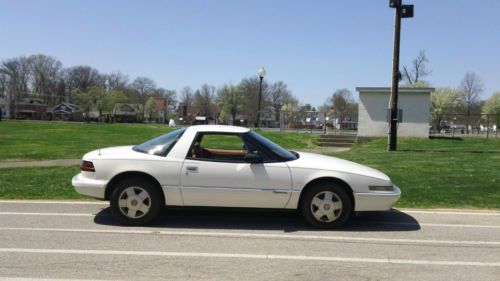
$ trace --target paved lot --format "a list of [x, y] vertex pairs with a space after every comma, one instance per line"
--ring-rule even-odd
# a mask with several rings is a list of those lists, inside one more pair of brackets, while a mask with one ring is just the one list
[[13, 280], [65, 279], [102, 280], [500, 280], [500, 212], [402, 210], [359, 216], [344, 229], [335, 231], [320, 231], [307, 227], [296, 213], [244, 210], [189, 209], [185, 210], [167, 209], [162, 217], [155, 225], [148, 227], [124, 227], [115, 225], [105, 202], [37, 201], [0, 201], [0, 279]]

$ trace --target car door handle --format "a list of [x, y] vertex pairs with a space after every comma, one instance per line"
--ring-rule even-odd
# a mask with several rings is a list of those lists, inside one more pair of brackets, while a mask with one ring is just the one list
[[198, 167], [196, 166], [186, 166], [186, 172], [197, 173], [198, 171]]

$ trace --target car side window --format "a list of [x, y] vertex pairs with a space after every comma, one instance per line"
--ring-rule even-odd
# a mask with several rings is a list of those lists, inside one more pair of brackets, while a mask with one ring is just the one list
[[222, 162], [244, 162], [244, 158], [248, 150], [244, 142], [239, 134], [202, 133], [201, 133], [195, 139], [188, 155], [188, 158], [192, 159]]

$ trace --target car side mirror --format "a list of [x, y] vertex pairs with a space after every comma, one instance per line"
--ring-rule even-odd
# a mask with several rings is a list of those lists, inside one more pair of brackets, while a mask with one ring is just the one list
[[262, 157], [258, 154], [257, 153], [253, 153], [249, 152], [244, 157], [244, 161], [247, 163], [252, 163], [250, 164], [258, 163], [262, 163], [263, 161]]

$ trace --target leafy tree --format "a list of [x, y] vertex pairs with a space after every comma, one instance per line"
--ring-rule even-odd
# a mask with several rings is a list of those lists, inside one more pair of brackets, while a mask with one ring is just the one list
[[500, 92], [497, 92], [492, 94], [492, 96], [486, 100], [482, 108], [482, 112], [483, 114], [500, 115]]
[[109, 102], [108, 105], [111, 106], [106, 109], [109, 111], [111, 111], [114, 107], [115, 104], [120, 103], [127, 103], [128, 101], [128, 99], [124, 92], [121, 90], [112, 90], [108, 92], [106, 96]]
[[89, 116], [90, 112], [94, 106], [95, 106], [97, 97], [96, 98], [96, 94], [97, 90], [90, 87], [84, 91], [77, 89], [73, 91], [73, 95], [80, 107], [84, 116], [84, 119], [88, 122], [90, 121]]
[[443, 122], [448, 115], [455, 113], [460, 103], [461, 93], [459, 89], [451, 88], [438, 88], [433, 92], [432, 92], [430, 97], [431, 103], [431, 116], [434, 126], [438, 132], [441, 131], [442, 125]]
[[241, 111], [243, 106], [242, 102], [241, 92], [239, 88], [231, 84], [225, 85], [218, 90], [218, 96], [217, 98], [218, 102], [222, 104], [221, 116], [222, 120], [227, 112], [231, 117], [232, 123], [234, 126], [236, 123], [236, 115]]
[[155, 98], [153, 97], [149, 97], [144, 106], [145, 107], [144, 110], [145, 114], [149, 120], [150, 124], [152, 121], [153, 117], [157, 112], [155, 104]]

